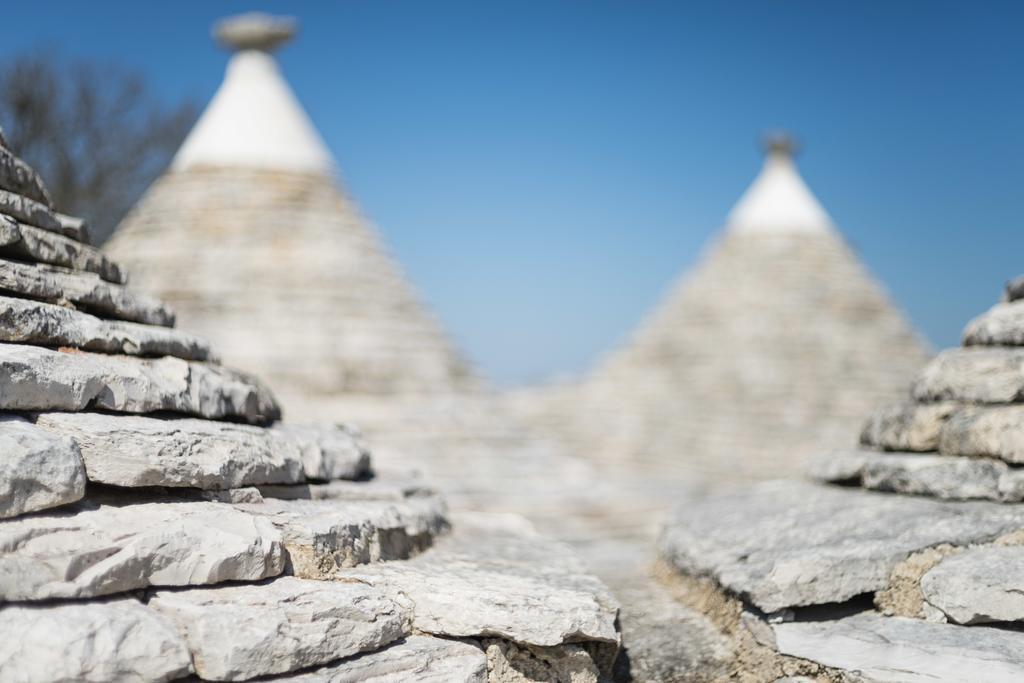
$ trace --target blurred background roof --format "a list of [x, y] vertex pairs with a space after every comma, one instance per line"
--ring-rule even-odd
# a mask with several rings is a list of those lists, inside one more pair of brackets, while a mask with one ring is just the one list
[[936, 347], [954, 344], [962, 320], [988, 305], [1002, 280], [1021, 271], [1024, 242], [1018, 199], [1024, 174], [1024, 92], [1022, 88], [1024, 7], [1014, 3], [907, 2], [839, 5], [805, 1], [716, 3], [628, 2], [271, 2], [81, 3], [70, 1], [5, 7], [5, 24], [15, 27], [0, 46], [2, 60], [33, 51], [124, 66], [140, 73], [155, 97], [172, 107], [183, 101], [206, 102], [220, 82], [227, 56], [210, 41], [208, 27], [220, 16], [252, 9], [296, 15], [302, 23], [299, 38], [279, 52], [284, 71], [339, 164], [347, 186], [393, 248], [418, 287], [484, 372], [508, 384], [582, 370], [629, 332], [714, 232], [759, 169], [758, 139], [765, 130], [789, 129], [801, 142], [800, 170], [839, 228]]

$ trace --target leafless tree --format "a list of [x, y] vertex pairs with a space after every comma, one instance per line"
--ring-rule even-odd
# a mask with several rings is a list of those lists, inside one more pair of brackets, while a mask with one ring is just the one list
[[69, 60], [47, 52], [34, 52], [4, 62], [0, 68], [0, 123], [13, 150], [39, 171], [50, 190], [59, 211], [87, 218], [95, 242], [104, 241], [146, 188], [163, 171], [196, 118], [197, 108], [192, 101], [169, 106], [151, 93], [139, 73], [114, 65]]

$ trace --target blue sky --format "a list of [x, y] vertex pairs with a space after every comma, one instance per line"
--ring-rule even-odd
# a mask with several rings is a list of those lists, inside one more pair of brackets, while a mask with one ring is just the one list
[[581, 371], [625, 336], [693, 261], [760, 166], [757, 138], [767, 129], [787, 128], [802, 140], [801, 171], [848, 239], [916, 325], [937, 348], [954, 344], [965, 321], [996, 301], [1003, 280], [1024, 272], [1024, 230], [1020, 190], [1024, 174], [1024, 5], [1018, 3], [920, 1], [850, 3], [785, 0], [738, 2], [353, 0], [346, 2], [80, 2], [13, 3], [4, 8], [5, 33], [0, 57], [33, 47], [128, 64], [148, 75], [153, 88], [164, 97], [208, 100], [221, 79], [226, 57], [207, 37], [213, 19], [248, 8], [295, 15], [303, 22], [300, 39], [280, 55], [285, 72], [339, 161], [348, 188], [383, 234], [417, 286], [473, 360], [500, 383], [515, 384]]

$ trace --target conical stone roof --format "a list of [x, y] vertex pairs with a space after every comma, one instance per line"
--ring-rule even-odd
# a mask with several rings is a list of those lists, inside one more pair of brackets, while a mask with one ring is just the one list
[[496, 515], [450, 516], [442, 499], [415, 477], [375, 475], [364, 442], [349, 428], [282, 425], [277, 400], [258, 379], [220, 364], [207, 341], [174, 328], [175, 314], [162, 302], [128, 289], [125, 269], [89, 244], [81, 221], [56, 214], [41, 179], [5, 147], [0, 139], [0, 478], [0, 681], [236, 680], [505, 682], [526, 666], [542, 680], [598, 682], [608, 677], [618, 649], [617, 605], [602, 583], [586, 574], [566, 546], [539, 537], [521, 517]]
[[819, 676], [817, 680], [928, 681], [1016, 681], [1024, 678], [1024, 601], [1020, 599], [1024, 562], [1024, 457], [1024, 302], [1019, 279], [1008, 286], [1005, 300], [966, 326], [962, 348], [944, 351], [921, 371], [904, 401], [878, 410], [863, 428], [860, 448], [822, 454], [809, 469], [812, 481], [774, 481], [681, 506], [665, 526], [660, 544], [665, 579], [682, 600], [701, 609], [734, 640], [741, 680], [772, 681], [783, 675]]
[[612, 353], [580, 384], [529, 391], [515, 399], [522, 411], [563, 436], [581, 452], [591, 453], [608, 462], [649, 468], [663, 476], [720, 483], [797, 472], [806, 458], [822, 447], [855, 435], [863, 415], [874, 405], [898, 397], [911, 376], [928, 358], [926, 347], [844, 240], [797, 172], [787, 140], [777, 138], [770, 143], [763, 169], [729, 215], [726, 225], [691, 272], [685, 274], [622, 348]]

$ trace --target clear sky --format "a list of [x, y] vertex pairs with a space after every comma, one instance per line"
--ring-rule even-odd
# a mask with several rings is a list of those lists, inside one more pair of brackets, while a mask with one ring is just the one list
[[218, 16], [251, 9], [296, 15], [303, 24], [299, 40], [280, 55], [286, 73], [340, 163], [348, 188], [385, 237], [416, 285], [473, 360], [497, 381], [513, 385], [583, 370], [624, 338], [694, 259], [761, 165], [757, 139], [766, 129], [789, 129], [803, 142], [802, 173], [856, 250], [922, 332], [937, 348], [954, 344], [965, 321], [996, 301], [1003, 280], [1024, 272], [1024, 3], [1008, 2], [757, 0], [742, 2], [352, 0], [344, 2], [70, 1], [5, 4], [0, 58], [32, 47], [129, 64], [148, 76], [155, 91], [171, 99], [190, 95], [205, 104], [222, 77], [226, 56], [209, 41], [208, 27]]

